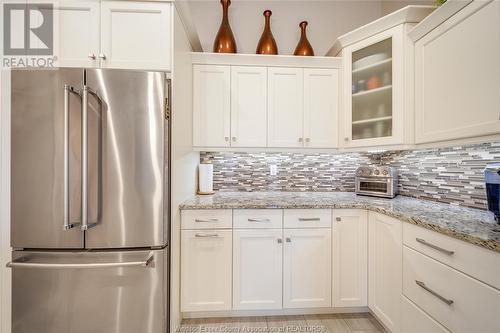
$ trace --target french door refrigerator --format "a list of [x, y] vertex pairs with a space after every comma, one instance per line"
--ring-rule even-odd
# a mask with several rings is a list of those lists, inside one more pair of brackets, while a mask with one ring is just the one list
[[11, 159], [11, 244], [13, 248], [12, 261], [8, 265], [12, 270], [12, 332], [39, 332], [163, 333], [168, 331], [168, 255], [167, 248], [169, 236], [169, 123], [167, 115], [169, 86], [165, 73], [103, 69], [61, 69], [52, 70], [13, 70], [11, 76]]

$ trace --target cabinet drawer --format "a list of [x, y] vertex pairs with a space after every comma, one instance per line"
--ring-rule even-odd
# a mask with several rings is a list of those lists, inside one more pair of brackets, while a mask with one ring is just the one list
[[433, 319], [404, 296], [401, 296], [401, 333], [449, 333], [449, 331]]
[[229, 209], [222, 209], [218, 210], [183, 210], [181, 213], [181, 229], [213, 229], [232, 228], [232, 211]]
[[438, 233], [421, 227], [405, 223], [403, 226], [403, 243], [408, 246], [439, 261], [478, 279], [500, 290], [500, 254]]
[[403, 245], [403, 294], [441, 324], [453, 332], [458, 333], [481, 332], [496, 332], [500, 326], [500, 316], [497, 315], [500, 308], [500, 291], [497, 290], [416, 251]]
[[332, 213], [331, 209], [285, 209], [284, 212], [284, 228], [331, 228], [332, 217]]
[[282, 228], [283, 211], [280, 209], [248, 209], [244, 210], [233, 210], [234, 228], [240, 229], [244, 228], [249, 229], [272, 228]]

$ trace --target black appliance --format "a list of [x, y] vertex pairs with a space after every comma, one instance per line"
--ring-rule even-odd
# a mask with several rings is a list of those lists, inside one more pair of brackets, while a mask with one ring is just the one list
[[500, 163], [489, 164], [485, 169], [485, 178], [487, 197], [488, 206], [488, 210], [494, 213], [496, 222], [500, 225]]

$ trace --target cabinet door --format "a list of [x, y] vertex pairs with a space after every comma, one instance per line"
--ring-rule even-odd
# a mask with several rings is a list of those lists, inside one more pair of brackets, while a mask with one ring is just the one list
[[367, 211], [358, 209], [334, 209], [333, 231], [333, 307], [342, 307], [367, 306], [367, 291], [368, 265], [367, 250], [368, 246], [367, 229]]
[[303, 147], [303, 69], [299, 68], [268, 68], [268, 147]]
[[231, 146], [236, 147], [266, 147], [267, 141], [267, 67], [231, 66]]
[[339, 126], [338, 119], [338, 111], [339, 99], [338, 101], [339, 84], [338, 69], [304, 69], [304, 146], [314, 148], [336, 148], [338, 145], [338, 130]]
[[401, 333], [449, 333], [449, 331], [433, 319], [421, 309], [412, 302], [407, 298], [401, 294]]
[[[474, 1], [415, 43], [415, 79], [416, 143], [423, 143], [490, 135], [500, 133], [500, 99], [498, 93], [500, 89], [500, 22], [500, 1]], [[467, 40], [467, 48], [471, 52], [463, 52], [463, 43]]]
[[342, 117], [344, 122], [343, 133], [344, 146], [350, 147], [373, 146], [391, 144], [403, 144], [403, 133], [405, 109], [404, 104], [404, 83], [405, 75], [404, 58], [404, 42], [403, 25], [400, 25], [359, 42], [346, 48], [343, 57], [343, 97]]
[[402, 291], [402, 230], [401, 221], [378, 213], [369, 212], [369, 250], [368, 254], [369, 258], [369, 281], [368, 285], [369, 293], [369, 307], [373, 312], [391, 332], [395, 333], [399, 332], [400, 313], [400, 299]]
[[114, 1], [104, 0], [101, 4], [101, 67], [112, 68], [163, 70], [167, 71], [171, 69], [172, 35], [172, 4], [159, 2], [148, 2]]
[[230, 66], [202, 65], [193, 65], [193, 145], [200, 147], [229, 147], [230, 127]]
[[325, 228], [323, 229], [284, 229], [285, 247], [284, 251], [283, 298], [283, 307], [285, 308], [331, 307], [331, 228]]
[[240, 229], [234, 230], [233, 239], [233, 308], [239, 310], [257, 310], [278, 309], [282, 309], [282, 253], [283, 249], [282, 238], [282, 229], [269, 229], [265, 230], [259, 229]]
[[58, 59], [56, 63], [57, 67], [99, 67], [99, 60], [98, 56], [100, 49], [100, 2], [97, 0], [84, 1], [70, 0], [57, 1], [54, 5], [54, 13], [58, 27]]
[[181, 311], [206, 311], [231, 310], [231, 287], [232, 281], [231, 277], [232, 251], [232, 230], [181, 230]]

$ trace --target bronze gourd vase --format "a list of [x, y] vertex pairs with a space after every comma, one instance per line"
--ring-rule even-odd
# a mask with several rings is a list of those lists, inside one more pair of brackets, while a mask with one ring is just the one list
[[299, 56], [314, 56], [314, 51], [312, 47], [307, 38], [306, 32], [306, 28], [308, 24], [308, 22], [307, 21], [303, 21], [298, 25], [301, 29], [301, 36], [299, 41], [294, 52], [294, 55]]
[[214, 41], [213, 48], [213, 53], [236, 53], [237, 51], [236, 42], [232, 31], [229, 23], [228, 14], [228, 9], [231, 3], [231, 0], [219, 0], [223, 8], [223, 16], [221, 24], [217, 34]]
[[270, 18], [272, 14], [272, 10], [264, 10], [263, 14], [265, 18], [265, 23], [264, 30], [261, 36], [256, 49], [256, 54], [278, 55], [278, 49], [277, 45], [270, 28]]

